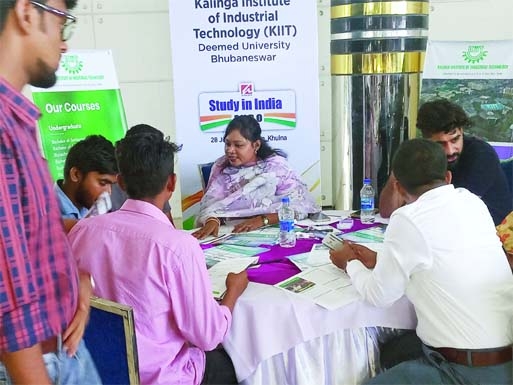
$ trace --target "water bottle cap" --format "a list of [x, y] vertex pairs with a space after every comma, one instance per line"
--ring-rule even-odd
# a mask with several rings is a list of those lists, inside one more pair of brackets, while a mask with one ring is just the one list
[[281, 201], [283, 202], [281, 203], [289, 203], [290, 201], [290, 199], [287, 195], [286, 197], [282, 197]]
[[370, 184], [371, 183], [371, 179], [369, 178], [365, 178], [363, 182], [365, 183], [363, 184]]

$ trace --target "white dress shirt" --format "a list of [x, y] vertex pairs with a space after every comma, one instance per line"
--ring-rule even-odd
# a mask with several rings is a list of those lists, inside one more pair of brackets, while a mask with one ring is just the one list
[[391, 217], [385, 236], [383, 249], [378, 252], [376, 265], [373, 270], [367, 269], [360, 261], [354, 260], [348, 263], [347, 270], [356, 288], [367, 301], [379, 306], [387, 306], [406, 294], [415, 307], [418, 319], [417, 334], [425, 344], [435, 347], [447, 347], [477, 349], [505, 346], [512, 343], [512, 320], [513, 306], [505, 295], [507, 290], [513, 290], [513, 276], [486, 205], [477, 196], [462, 188], [455, 189], [453, 185], [445, 185], [426, 192], [414, 202], [396, 210]]

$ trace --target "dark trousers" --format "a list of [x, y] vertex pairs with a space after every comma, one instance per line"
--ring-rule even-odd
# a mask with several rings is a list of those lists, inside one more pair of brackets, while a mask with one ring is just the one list
[[380, 346], [380, 361], [382, 369], [389, 369], [397, 365], [402, 362], [416, 359], [423, 356], [422, 342], [416, 334], [415, 330], [407, 330], [402, 334], [393, 338]]
[[224, 349], [221, 347], [212, 351], [206, 352], [206, 364], [204, 377], [202, 381], [202, 385], [220, 385], [237, 384], [237, 381], [233, 364], [229, 356]]

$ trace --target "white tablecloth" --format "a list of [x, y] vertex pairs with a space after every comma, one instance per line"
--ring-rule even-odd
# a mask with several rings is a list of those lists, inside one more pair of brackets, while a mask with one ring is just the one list
[[[307, 300], [269, 285], [250, 283], [247, 289], [239, 299], [234, 310], [232, 327], [223, 344], [232, 359], [239, 382], [264, 385], [336, 384], [356, 383], [351, 379], [356, 375], [365, 375], [360, 369], [357, 373], [350, 373], [342, 379], [330, 372], [340, 370], [348, 363], [358, 366], [372, 364], [374, 357], [370, 357], [376, 350], [376, 346], [369, 348], [379, 336], [379, 327], [402, 329], [413, 329], [416, 325], [416, 319], [412, 305], [405, 297], [388, 308], [376, 308], [360, 300], [337, 310], [329, 311]], [[298, 365], [303, 372], [309, 372], [320, 381], [308, 382], [308, 378], [299, 378], [297, 374]], [[338, 362], [338, 366], [329, 368]]]

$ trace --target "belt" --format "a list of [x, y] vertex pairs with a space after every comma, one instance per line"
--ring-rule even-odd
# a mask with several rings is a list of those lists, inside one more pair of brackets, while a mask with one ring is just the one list
[[44, 341], [40, 342], [41, 349], [43, 354], [53, 353], [57, 353], [58, 351], [58, 338], [57, 336], [53, 336]]
[[439, 348], [428, 347], [431, 349], [439, 353], [446, 358], [447, 361], [468, 366], [489, 366], [502, 364], [512, 360], [513, 351], [511, 346], [489, 350], [477, 350], [459, 349], [443, 347]]

